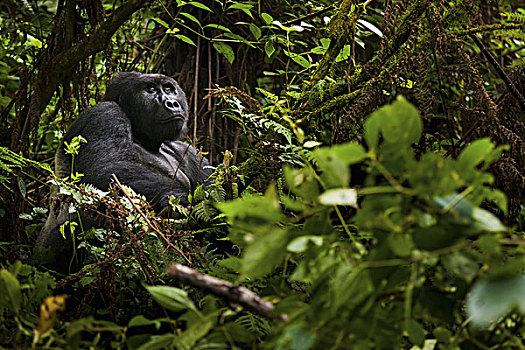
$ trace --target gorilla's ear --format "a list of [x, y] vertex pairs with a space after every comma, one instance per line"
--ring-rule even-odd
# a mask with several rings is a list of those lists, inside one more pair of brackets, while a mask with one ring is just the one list
[[110, 81], [107, 87], [106, 92], [104, 99], [106, 101], [113, 101], [119, 103], [121, 95], [125, 92], [126, 88], [140, 73], [132, 72], [122, 72], [115, 75]]

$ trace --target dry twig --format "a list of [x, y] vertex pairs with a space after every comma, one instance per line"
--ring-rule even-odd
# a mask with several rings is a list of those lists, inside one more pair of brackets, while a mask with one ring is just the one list
[[147, 217], [136, 205], [121, 184], [115, 174], [112, 174], [112, 177], [117, 185], [122, 191], [126, 197], [130, 202], [135, 210], [141, 215], [149, 227], [155, 231], [167, 244], [175, 250], [191, 265], [193, 265], [192, 263], [185, 255], [181, 250], [172, 244], [169, 240]]
[[[189, 267], [177, 263], [173, 263], [167, 266], [167, 273], [170, 278], [177, 279], [196, 287], [205, 289], [223, 298], [241, 305], [247, 308], [257, 312], [263, 316], [270, 317], [274, 306], [273, 304], [260, 298], [257, 294], [246, 288], [238, 285], [234, 285], [226, 281], [204, 274]], [[288, 316], [283, 314], [276, 317], [284, 321], [288, 320]]]

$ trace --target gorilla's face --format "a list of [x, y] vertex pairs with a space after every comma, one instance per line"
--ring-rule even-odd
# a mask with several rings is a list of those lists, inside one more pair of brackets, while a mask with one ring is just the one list
[[108, 87], [105, 100], [117, 102], [131, 122], [133, 137], [139, 143], [152, 150], [158, 150], [162, 142], [181, 139], [185, 135], [188, 116], [188, 107], [185, 94], [174, 79], [160, 74], [145, 74], [129, 72], [117, 74], [111, 81]]

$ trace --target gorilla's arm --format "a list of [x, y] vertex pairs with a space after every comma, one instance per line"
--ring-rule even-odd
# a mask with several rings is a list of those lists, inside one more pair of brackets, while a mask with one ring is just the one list
[[[108, 190], [112, 173], [116, 175], [120, 182], [130, 187], [135, 191], [145, 196], [158, 211], [168, 205], [168, 195], [181, 196], [180, 204], [188, 205], [187, 196], [188, 190], [183, 183], [166, 175], [156, 168], [143, 163], [136, 149], [132, 138], [131, 125], [121, 108], [115, 102], [104, 102], [88, 109], [76, 120], [66, 134], [63, 142], [70, 142], [75, 136], [82, 135], [88, 142], [81, 144], [78, 155], [75, 156], [74, 165], [74, 171], [84, 174], [82, 182], [90, 183], [103, 190]], [[62, 145], [59, 150], [59, 163], [66, 164], [71, 164], [71, 156], [66, 154]]]
[[213, 169], [211, 168], [207, 159], [199, 155], [194, 147], [183, 142], [179, 141], [169, 141], [163, 143], [160, 148], [160, 153], [172, 163], [178, 163], [180, 168], [185, 170], [185, 174], [190, 181], [192, 190], [193, 190], [199, 185], [204, 184], [204, 188], [211, 183], [210, 176], [213, 172]]

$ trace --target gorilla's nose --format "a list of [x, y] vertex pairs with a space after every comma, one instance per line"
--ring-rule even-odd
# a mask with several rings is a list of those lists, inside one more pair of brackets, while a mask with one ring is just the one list
[[165, 107], [170, 110], [173, 111], [180, 111], [181, 109], [181, 107], [179, 103], [175, 100], [166, 100], [165, 103]]

